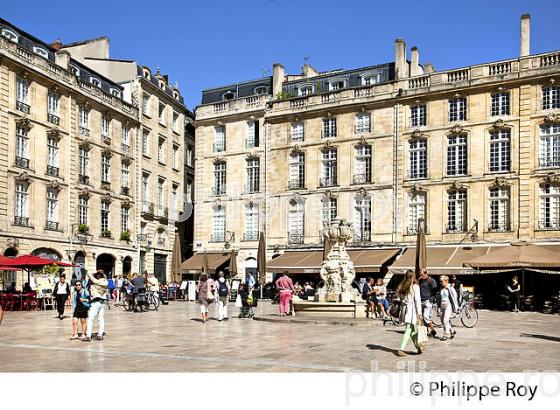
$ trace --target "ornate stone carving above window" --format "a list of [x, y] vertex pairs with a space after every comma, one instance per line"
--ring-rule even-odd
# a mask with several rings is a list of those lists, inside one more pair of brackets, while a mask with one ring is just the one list
[[56, 180], [51, 180], [47, 185], [48, 188], [53, 190], [60, 191], [61, 189], [59, 182]]
[[493, 187], [506, 187], [511, 185], [506, 178], [502, 177], [496, 177], [492, 184]]
[[105, 204], [111, 204], [112, 200], [111, 195], [107, 193], [101, 197], [101, 202]]
[[425, 192], [425, 189], [417, 183], [416, 183], [410, 188], [410, 192], [415, 193]]
[[548, 113], [544, 118], [544, 122], [547, 123], [556, 123], [560, 122], [560, 113], [554, 112], [550, 113]]
[[23, 182], [24, 182], [29, 184], [32, 181], [29, 175], [26, 171], [24, 171], [20, 173], [14, 178], [18, 181]]
[[543, 177], [543, 181], [546, 183], [560, 183], [560, 174], [552, 172]]
[[418, 139], [427, 138], [427, 135], [422, 132], [422, 131], [418, 129], [414, 129], [410, 135], [410, 137], [413, 139]]
[[28, 129], [31, 129], [33, 126], [32, 122], [26, 117], [19, 117], [15, 119], [15, 122], [17, 126]]
[[448, 190], [451, 191], [463, 190], [467, 188], [466, 187], [463, 183], [456, 181], [454, 181], [451, 185]]
[[47, 130], [47, 136], [50, 138], [57, 139], [55, 140], [60, 141], [62, 137], [62, 135], [58, 129], [56, 128], [51, 128]]

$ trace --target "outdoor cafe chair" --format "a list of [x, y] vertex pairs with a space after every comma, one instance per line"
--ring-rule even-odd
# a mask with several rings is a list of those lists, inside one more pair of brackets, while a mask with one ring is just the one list
[[22, 310], [25, 309], [29, 311], [31, 307], [32, 310], [36, 310], [38, 306], [38, 302], [36, 292], [29, 292], [29, 293], [22, 295], [22, 299], [21, 303], [22, 305]]

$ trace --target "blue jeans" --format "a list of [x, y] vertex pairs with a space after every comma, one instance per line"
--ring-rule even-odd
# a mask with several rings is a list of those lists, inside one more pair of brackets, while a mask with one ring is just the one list
[[389, 303], [387, 299], [385, 298], [380, 299], [378, 298], [376, 302], [379, 303], [381, 303], [384, 307], [385, 311], [388, 311], [389, 307]]

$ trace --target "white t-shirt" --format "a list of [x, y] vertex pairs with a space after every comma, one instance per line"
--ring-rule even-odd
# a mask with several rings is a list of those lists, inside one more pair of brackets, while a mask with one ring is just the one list
[[149, 286], [150, 284], [150, 291], [155, 292], [159, 292], [159, 282], [157, 278], [155, 277], [150, 277], [147, 279]]
[[67, 282], [62, 283], [62, 282], [59, 281], [57, 285], [57, 294], [67, 294]]

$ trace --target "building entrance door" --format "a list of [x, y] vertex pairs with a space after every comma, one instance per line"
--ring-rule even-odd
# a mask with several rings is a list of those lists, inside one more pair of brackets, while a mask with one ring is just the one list
[[154, 275], [162, 285], [167, 283], [166, 266], [167, 255], [158, 254], [154, 254]]

